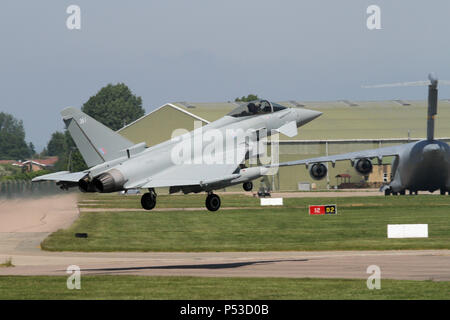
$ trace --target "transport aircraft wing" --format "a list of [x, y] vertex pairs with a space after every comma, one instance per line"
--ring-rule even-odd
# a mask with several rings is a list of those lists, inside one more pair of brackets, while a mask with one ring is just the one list
[[334, 163], [337, 161], [347, 160], [354, 161], [361, 159], [369, 159], [378, 158], [380, 161], [383, 157], [392, 156], [398, 156], [404, 148], [405, 144], [401, 145], [387, 147], [360, 151], [336, 155], [319, 157], [300, 160], [296, 160], [292, 161], [279, 163], [277, 166], [283, 167], [286, 166], [301, 165], [305, 164], [306, 165], [325, 162], [330, 162]]
[[[280, 167], [285, 166], [300, 165], [304, 164], [306, 165], [327, 162], [332, 162], [333, 164], [337, 161], [344, 160], [351, 160], [353, 165], [354, 160], [378, 158], [381, 162], [382, 158], [386, 156], [398, 156], [403, 149], [410, 144], [404, 144], [402, 145], [394, 146], [348, 153], [344, 154], [299, 160], [286, 162], [278, 164]], [[438, 80], [435, 75], [429, 74], [428, 81], [409, 82], [388, 84], [369, 86], [363, 86], [366, 88], [379, 88], [388, 87], [409, 86], [428, 85], [429, 89], [428, 94], [428, 106], [427, 129], [427, 141], [434, 141], [434, 123], [437, 112], [438, 90], [437, 91]], [[450, 81], [440, 81], [444, 84], [450, 84]]]

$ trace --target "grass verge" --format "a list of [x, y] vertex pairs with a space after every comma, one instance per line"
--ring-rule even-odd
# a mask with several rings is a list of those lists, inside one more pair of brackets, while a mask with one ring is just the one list
[[[394, 197], [312, 198], [286, 198], [284, 207], [261, 208], [256, 205], [258, 200], [250, 197], [231, 195], [223, 195], [222, 200], [223, 206], [235, 206], [237, 202], [241, 209], [224, 210], [213, 213], [206, 211], [171, 211], [163, 212], [147, 211], [127, 212], [125, 207], [121, 212], [109, 212], [107, 207], [104, 212], [83, 212], [80, 218], [69, 229], [57, 231], [44, 240], [41, 246], [44, 250], [60, 251], [255, 251], [324, 250], [385, 250], [408, 249], [450, 249], [450, 196], [427, 195]], [[386, 239], [387, 224], [408, 224], [423, 223], [429, 225], [429, 238], [399, 239]], [[199, 195], [183, 196], [162, 197], [162, 206], [176, 207], [184, 205], [198, 207]], [[308, 216], [308, 205], [334, 203], [338, 205], [338, 215]], [[122, 198], [110, 196], [111, 200], [95, 195], [94, 201], [105, 201], [108, 207]], [[73, 237], [75, 233], [88, 233], [89, 237], [85, 239]], [[125, 197], [124, 201], [139, 201], [138, 197]]]
[[450, 282], [415, 281], [399, 280], [381, 280], [381, 290], [369, 290], [366, 286], [366, 280], [344, 279], [330, 279], [262, 278], [219, 278], [197, 277], [158, 277], [136, 276], [82, 276], [80, 290], [68, 290], [66, 286], [67, 277], [55, 276], [0, 276], [0, 299], [147, 299], [244, 299], [391, 299], [450, 299]]

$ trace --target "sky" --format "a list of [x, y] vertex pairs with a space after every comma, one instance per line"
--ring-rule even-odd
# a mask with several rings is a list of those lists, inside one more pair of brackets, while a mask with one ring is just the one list
[[[54, 131], [65, 129], [59, 113], [66, 106], [79, 107], [108, 83], [124, 82], [137, 95], [142, 97], [146, 113], [167, 102], [184, 101], [207, 102], [232, 100], [236, 97], [254, 93], [271, 101], [295, 100], [304, 101], [410, 99], [426, 100], [426, 88], [401, 88], [363, 89], [360, 85], [396, 82], [425, 80], [429, 72], [435, 72], [440, 79], [450, 79], [449, 0], [424, 1], [418, 0], [312, 0], [308, 1], [290, 0], [233, 0], [221, 1], [211, 0], [119, 1], [55, 0], [41, 1], [3, 0], [0, 7], [0, 112], [10, 113], [24, 122], [26, 137], [40, 152]], [[369, 5], [379, 5], [381, 29], [369, 30], [366, 23], [369, 16], [366, 11]], [[70, 5], [80, 6], [81, 29], [67, 29], [66, 22], [70, 15], [66, 11]], [[440, 98], [450, 98], [450, 87], [441, 86]]]

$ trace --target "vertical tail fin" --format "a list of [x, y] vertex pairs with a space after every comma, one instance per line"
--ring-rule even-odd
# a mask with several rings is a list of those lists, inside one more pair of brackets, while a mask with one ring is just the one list
[[82, 156], [88, 166], [91, 167], [104, 162], [116, 159], [120, 156], [120, 151], [135, 145], [119, 134], [110, 129], [76, 108], [69, 107], [61, 111], [61, 113], [63, 120]]
[[438, 91], [437, 87], [438, 81], [432, 74], [429, 74], [429, 79], [431, 83], [428, 87], [428, 107], [427, 130], [427, 140], [434, 140], [435, 115], [437, 114]]

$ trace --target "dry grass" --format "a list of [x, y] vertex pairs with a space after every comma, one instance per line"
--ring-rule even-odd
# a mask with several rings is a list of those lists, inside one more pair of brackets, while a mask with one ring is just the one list
[[10, 257], [6, 259], [5, 262], [1, 263], [0, 266], [1, 267], [14, 267], [14, 264], [12, 262], [12, 258]]

